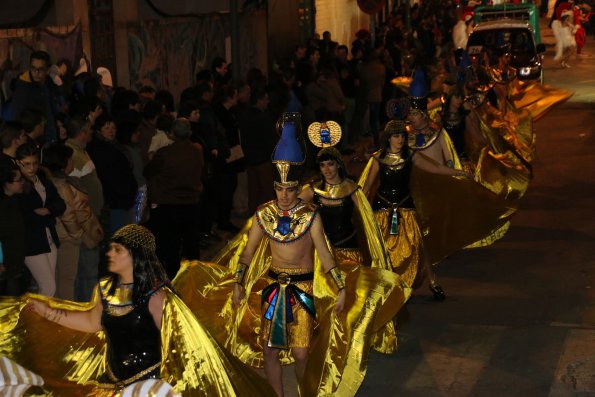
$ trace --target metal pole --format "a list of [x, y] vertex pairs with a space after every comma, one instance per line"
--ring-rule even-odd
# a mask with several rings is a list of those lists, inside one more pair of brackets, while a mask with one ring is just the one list
[[231, 45], [231, 52], [232, 60], [231, 58], [232, 77], [234, 82], [239, 81], [240, 77], [240, 52], [239, 29], [239, 21], [238, 4], [238, 0], [229, 0], [230, 6], [230, 23]]

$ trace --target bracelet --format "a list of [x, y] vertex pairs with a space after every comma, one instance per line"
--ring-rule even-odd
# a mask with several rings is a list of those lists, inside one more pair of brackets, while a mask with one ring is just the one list
[[245, 263], [238, 262], [238, 263], [235, 274], [235, 282], [241, 285], [243, 285], [244, 280], [246, 272], [248, 265], [244, 264]]
[[339, 291], [345, 288], [345, 276], [343, 272], [336, 266], [331, 269], [328, 272], [333, 279]]

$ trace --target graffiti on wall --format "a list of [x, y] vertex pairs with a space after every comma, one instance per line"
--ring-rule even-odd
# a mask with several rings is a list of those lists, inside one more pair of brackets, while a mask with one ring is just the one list
[[148, 21], [141, 22], [137, 29], [128, 30], [129, 68], [131, 88], [137, 89], [144, 85], [152, 86], [158, 89], [169, 89], [177, 100], [182, 90], [193, 84], [196, 73], [201, 70], [210, 67], [210, 63], [213, 58], [219, 56], [225, 56], [225, 31], [222, 17], [204, 18], [200, 22], [192, 21]]
[[[144, 85], [148, 85], [158, 89], [168, 89], [177, 101], [182, 91], [194, 83], [196, 74], [203, 69], [209, 69], [213, 59], [220, 56], [226, 58], [225, 38], [229, 36], [228, 18], [221, 16], [210, 16], [199, 19], [189, 19], [175, 18], [147, 21], [142, 21], [139, 25], [128, 30], [129, 71], [131, 88], [138, 89]], [[242, 71], [243, 75], [251, 67], [258, 66], [259, 49], [257, 45], [259, 32], [248, 26], [252, 24], [240, 23], [241, 48], [240, 52]]]

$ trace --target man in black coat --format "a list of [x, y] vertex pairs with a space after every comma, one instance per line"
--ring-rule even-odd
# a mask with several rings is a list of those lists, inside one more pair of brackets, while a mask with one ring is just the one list
[[277, 139], [274, 127], [274, 123], [267, 111], [269, 103], [268, 93], [263, 88], [255, 87], [252, 92], [251, 99], [251, 107], [241, 116], [240, 123], [241, 145], [244, 155], [244, 162], [248, 178], [249, 202], [249, 209], [252, 214], [257, 206], [274, 198], [272, 187], [273, 177], [273, 171], [270, 162], [270, 154], [273, 150]]
[[144, 173], [147, 180], [149, 201], [151, 202], [151, 211], [149, 227], [156, 237], [157, 247], [157, 255], [165, 265], [169, 278], [173, 279], [179, 269], [181, 258], [192, 259], [199, 259], [199, 239], [200, 201], [203, 188], [201, 177], [204, 164], [202, 146], [189, 140], [192, 133], [189, 120], [183, 119], [176, 119], [172, 125], [173, 143], [158, 150], [145, 168]]

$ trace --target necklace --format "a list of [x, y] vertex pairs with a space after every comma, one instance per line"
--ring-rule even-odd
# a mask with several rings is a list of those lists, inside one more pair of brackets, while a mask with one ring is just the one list
[[298, 199], [295, 205], [287, 209], [284, 209], [279, 206], [278, 201], [279, 200], [275, 200], [275, 206], [280, 214], [290, 214], [294, 212], [298, 209], [298, 207], [302, 200], [300, 199]]

